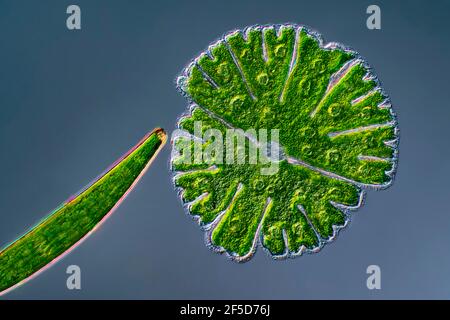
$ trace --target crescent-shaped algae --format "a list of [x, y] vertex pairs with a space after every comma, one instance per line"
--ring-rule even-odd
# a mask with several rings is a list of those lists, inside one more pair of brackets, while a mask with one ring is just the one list
[[70, 198], [22, 236], [0, 251], [0, 295], [4, 294], [17, 287], [46, 269], [69, 252], [96, 229], [114, 210], [128, 194], [145, 172], [154, 158], [166, 142], [166, 135], [163, 130], [158, 128], [149, 133], [136, 145], [89, 185], [76, 195]]

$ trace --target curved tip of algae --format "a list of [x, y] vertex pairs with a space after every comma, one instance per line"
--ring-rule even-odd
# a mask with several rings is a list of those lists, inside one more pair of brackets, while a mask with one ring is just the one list
[[167, 136], [163, 128], [156, 128], [147, 134], [143, 139], [120, 158], [108, 169], [78, 194], [68, 200], [23, 235], [0, 251], [0, 297], [32, 279], [50, 267], [70, 252], [98, 228], [120, 204], [144, 174], [156, 156], [166, 143]]

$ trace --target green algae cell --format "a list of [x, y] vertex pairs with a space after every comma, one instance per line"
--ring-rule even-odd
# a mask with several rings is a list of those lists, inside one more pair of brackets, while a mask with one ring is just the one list
[[[334, 240], [339, 230], [348, 224], [351, 211], [361, 207], [366, 189], [384, 189], [392, 184], [397, 162], [398, 127], [390, 101], [373, 71], [358, 53], [337, 43], [324, 43], [319, 35], [303, 26], [287, 24], [282, 25], [255, 26], [231, 32], [213, 44], [189, 64], [178, 79], [178, 88], [189, 101], [189, 113], [180, 118], [177, 127], [185, 133], [175, 138], [173, 155], [171, 161], [175, 185], [189, 215], [194, 217], [205, 232], [207, 245], [237, 261], [248, 261], [260, 244], [274, 259], [298, 256], [305, 252], [317, 252], [327, 243]], [[249, 130], [278, 129], [282, 157], [278, 163], [278, 171], [271, 175], [261, 175], [261, 168], [267, 164], [227, 164], [223, 161], [197, 162], [181, 152], [189, 143], [194, 150], [195, 139], [200, 140], [204, 151], [214, 142], [202, 135], [210, 128], [218, 129], [225, 137], [228, 128], [241, 129], [246, 140], [246, 152], [252, 146], [255, 137], [248, 134]], [[195, 122], [202, 124], [201, 132], [195, 132]]]
[[162, 129], [156, 129], [147, 135], [133, 148], [90, 185], [78, 194], [67, 201], [24, 235], [9, 245], [0, 252], [0, 293], [5, 293], [48, 267], [65, 253], [67, 253], [79, 243], [88, 235], [94, 231], [120, 203], [143, 174], [165, 142], [166, 136]]

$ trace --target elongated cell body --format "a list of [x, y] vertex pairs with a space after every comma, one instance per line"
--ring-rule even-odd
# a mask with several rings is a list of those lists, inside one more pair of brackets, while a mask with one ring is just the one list
[[152, 160], [163, 146], [166, 140], [166, 135], [162, 129], [156, 129], [149, 133], [136, 145], [89, 185], [76, 195], [70, 198], [39, 223], [22, 236], [4, 248], [0, 253], [0, 294], [6, 293], [46, 269], [76, 246], [90, 234], [112, 213], [131, 190], [149, 166]]

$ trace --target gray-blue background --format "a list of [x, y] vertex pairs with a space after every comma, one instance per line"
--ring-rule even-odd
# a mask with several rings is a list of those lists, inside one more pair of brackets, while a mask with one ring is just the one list
[[[293, 22], [309, 25], [323, 34], [326, 40], [340, 42], [358, 50], [376, 70], [395, 107], [401, 128], [400, 165], [394, 187], [382, 192], [369, 192], [365, 206], [355, 214], [350, 227], [320, 253], [275, 263], [260, 250], [249, 263], [237, 264], [209, 251], [204, 245], [202, 232], [184, 213], [168, 176], [168, 145], [132, 193], [108, 221], [82, 245], [52, 268], [4, 298], [25, 298], [234, 298], [450, 298], [450, 274], [449, 149], [450, 91], [448, 82], [450, 49], [449, 36], [450, 4], [443, 1], [377, 1], [382, 11], [382, 31], [370, 31], [365, 26], [367, 6], [373, 1], [110, 1], [38, 1], [0, 0], [0, 247], [12, 240], [96, 176], [155, 126], [163, 126], [169, 133], [174, 127], [177, 116], [185, 110], [186, 102], [175, 90], [173, 81], [184, 65], [224, 32], [251, 24]], [[75, 263], [82, 268], [82, 291], [67, 291], [65, 268]], [[73, 3], [80, 5], [82, 12], [82, 31], [66, 30], [66, 7]], [[382, 271], [382, 291], [369, 291], [366, 287], [366, 266], [378, 264]]]

